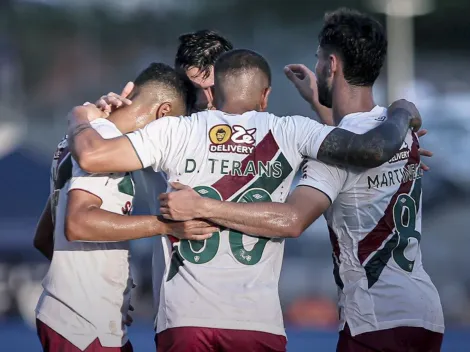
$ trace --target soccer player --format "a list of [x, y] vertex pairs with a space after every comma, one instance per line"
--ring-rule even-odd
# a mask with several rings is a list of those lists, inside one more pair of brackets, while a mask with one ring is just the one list
[[[303, 168], [303, 176], [298, 186], [284, 204], [276, 203], [238, 204], [202, 198], [188, 187], [176, 186], [185, 190], [162, 196], [162, 213], [173, 220], [204, 218], [245, 233], [269, 237], [298, 237], [312, 222], [325, 213], [333, 249], [334, 277], [339, 290], [340, 330], [337, 351], [360, 352], [385, 351], [397, 352], [406, 351], [429, 352], [440, 351], [444, 330], [444, 319], [438, 292], [422, 265], [420, 245], [421, 237], [421, 202], [422, 198], [420, 161], [418, 137], [409, 131], [400, 150], [383, 165], [369, 170], [358, 168], [326, 165], [319, 160], [310, 160]], [[383, 27], [376, 21], [368, 16], [355, 11], [341, 9], [325, 15], [325, 21], [319, 36], [316, 71], [320, 101], [327, 107], [332, 107], [335, 120], [341, 128], [358, 133], [366, 133], [385, 120], [387, 111], [373, 102], [372, 87], [385, 60], [387, 43]]]
[[[179, 37], [179, 44], [175, 60], [175, 68], [180, 71], [185, 73], [192, 82], [197, 91], [197, 98], [195, 106], [195, 111], [200, 111], [214, 108], [212, 88], [214, 84], [214, 66], [217, 59], [224, 53], [233, 49], [233, 44], [226, 38], [217, 32], [205, 29], [190, 33], [184, 34]], [[312, 108], [318, 115], [323, 123], [330, 125], [334, 125], [331, 110], [321, 104], [318, 99], [318, 95], [315, 88], [311, 105]], [[296, 73], [286, 69], [286, 76], [295, 83]], [[314, 75], [309, 79], [316, 84], [316, 78]]]
[[[261, 55], [248, 50], [235, 50], [221, 55], [215, 66], [214, 103], [219, 110], [209, 110], [186, 117], [165, 117], [153, 122], [143, 129], [119, 138], [105, 140], [91, 128], [89, 121], [101, 116], [101, 111], [90, 105], [77, 107], [70, 113], [69, 138], [72, 153], [81, 167], [89, 172], [126, 172], [150, 166], [157, 172], [164, 171], [170, 180], [188, 183], [206, 197], [244, 202], [256, 202], [264, 200], [285, 201], [296, 171], [305, 156], [363, 167], [375, 167], [388, 160], [398, 151], [408, 130], [409, 120], [414, 116], [404, 109], [391, 109], [387, 120], [373, 130], [361, 135], [320, 124], [308, 118], [299, 116], [277, 117], [265, 111], [270, 91], [271, 75], [269, 65]], [[223, 235], [216, 231], [207, 241], [167, 241], [171, 250], [167, 259], [170, 264], [165, 273], [158, 319], [158, 351], [205, 351], [215, 349], [226, 351], [285, 351], [286, 341], [277, 288], [282, 259], [284, 241], [252, 238], [237, 232], [226, 231]]]
[[[128, 240], [166, 233], [172, 233], [182, 238], [195, 236], [201, 238], [208, 235], [197, 236], [196, 233], [203, 234], [212, 233], [216, 228], [193, 223], [194, 229], [188, 229], [188, 223], [162, 221], [154, 216], [126, 216], [131, 212], [134, 193], [134, 183], [129, 173], [118, 173], [102, 175], [90, 175], [82, 171], [75, 162], [68, 151], [67, 141], [63, 140], [55, 153], [51, 174], [53, 191], [41, 218], [35, 243], [42, 243], [45, 248], [44, 252], [52, 261], [48, 272], [43, 282], [44, 290], [36, 308], [38, 332], [44, 351], [132, 351], [125, 325], [130, 299], [130, 293], [133, 283], [129, 267]], [[130, 96], [132, 103], [111, 113], [108, 119], [101, 119], [93, 121], [93, 128], [105, 138], [120, 136], [167, 114], [181, 115], [187, 112], [188, 81], [169, 66], [162, 64], [152, 64], [138, 76]]]
[[[213, 108], [213, 97], [211, 89], [214, 83], [214, 65], [219, 56], [233, 48], [229, 40], [214, 31], [206, 30], [200, 30], [195, 32], [184, 34], [179, 37], [179, 44], [175, 59], [175, 68], [190, 79], [195, 89], [196, 101], [192, 106], [194, 111], [201, 111]], [[159, 214], [160, 206], [158, 200], [159, 194], [167, 191], [167, 183], [165, 173], [155, 173], [151, 168], [147, 168], [134, 174], [134, 179], [136, 186], [136, 195], [135, 199], [144, 198], [146, 206], [144, 212], [154, 215]], [[154, 304], [155, 309], [158, 310], [163, 279], [166, 266], [164, 255], [166, 246], [163, 238], [155, 238], [153, 244], [152, 267], [152, 277]], [[102, 100], [100, 103], [102, 107], [109, 109], [113, 106]], [[157, 327], [158, 314], [156, 314], [154, 327]], [[114, 94], [110, 92], [111, 96], [118, 98]]]
[[209, 30], [200, 30], [195, 32], [184, 34], [179, 37], [179, 44], [175, 59], [175, 69], [186, 74], [197, 90], [197, 97], [195, 107], [195, 111], [201, 111], [213, 108], [213, 99], [212, 88], [214, 84], [214, 66], [217, 59], [224, 53], [234, 48], [231, 42], [216, 32]]

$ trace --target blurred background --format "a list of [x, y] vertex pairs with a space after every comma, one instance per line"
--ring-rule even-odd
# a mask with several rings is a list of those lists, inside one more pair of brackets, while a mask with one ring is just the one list
[[[429, 133], [421, 141], [422, 145], [436, 154], [427, 162], [432, 168], [424, 177], [424, 214], [422, 247], [424, 265], [439, 290], [444, 308], [447, 328], [444, 351], [468, 351], [470, 339], [470, 215], [470, 69], [469, 65], [470, 3], [466, 0], [255, 0], [1, 0], [0, 5], [0, 259], [0, 340], [5, 351], [35, 351], [40, 349], [34, 328], [34, 309], [41, 290], [41, 281], [49, 265], [32, 246], [35, 225], [48, 196], [50, 163], [57, 144], [66, 131], [66, 113], [72, 106], [91, 101], [110, 91], [117, 92], [151, 62], [160, 61], [172, 64], [180, 33], [206, 28], [218, 30], [232, 41], [236, 47], [246, 47], [260, 52], [270, 61], [274, 75], [270, 111], [279, 114], [313, 114], [284, 76], [282, 70], [287, 63], [302, 63], [314, 68], [318, 34], [324, 11], [346, 6], [372, 13], [387, 26], [390, 44], [388, 62], [376, 87], [376, 102], [385, 105], [398, 96], [414, 101], [420, 110]], [[280, 288], [289, 341], [289, 351], [333, 351], [336, 345], [337, 331], [336, 290], [332, 273], [331, 250], [324, 220], [319, 220], [300, 239], [287, 241]], [[153, 350], [151, 283], [151, 240], [133, 242], [133, 267], [138, 285], [134, 294], [135, 322], [129, 333], [136, 351]]]

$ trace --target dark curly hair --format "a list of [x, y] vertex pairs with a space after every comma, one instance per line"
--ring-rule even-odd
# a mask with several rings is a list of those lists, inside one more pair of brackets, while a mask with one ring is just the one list
[[231, 42], [221, 35], [214, 31], [208, 30], [202, 30], [191, 33], [184, 34], [179, 37], [179, 43], [175, 60], [175, 68], [180, 71], [185, 71], [192, 67], [197, 67], [204, 75], [204, 79], [209, 76], [211, 67], [214, 66], [216, 60], [224, 53], [234, 48]]
[[345, 79], [349, 84], [359, 86], [372, 86], [379, 75], [385, 59], [387, 51], [387, 41], [386, 34], [383, 27], [378, 21], [367, 15], [354, 10], [343, 8], [326, 14], [324, 20], [324, 24], [318, 37], [320, 47], [328, 53], [334, 53], [338, 55], [343, 63], [343, 71]]

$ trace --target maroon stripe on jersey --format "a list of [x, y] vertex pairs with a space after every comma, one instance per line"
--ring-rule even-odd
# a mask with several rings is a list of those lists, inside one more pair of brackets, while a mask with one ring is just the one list
[[171, 243], [172, 244], [180, 241], [179, 240], [179, 239], [172, 235], [167, 235], [167, 236], [169, 239]]
[[[361, 265], [368, 258], [370, 254], [376, 251], [393, 231], [395, 227], [393, 219], [393, 209], [397, 199], [400, 194], [407, 194], [411, 191], [414, 179], [412, 179], [404, 183], [401, 183], [397, 191], [391, 198], [382, 218], [378, 222], [375, 228], [360, 241], [358, 247], [358, 255]], [[413, 142], [411, 148], [409, 157], [404, 169], [413, 164], [420, 164], [419, 145], [418, 139], [413, 133]]]
[[[260, 161], [265, 163], [273, 159], [279, 149], [279, 147], [271, 131], [260, 141], [251, 154], [246, 157], [242, 162], [241, 170], [245, 170], [246, 167], [249, 161], [258, 162]], [[255, 175], [251, 174], [246, 176], [228, 175], [224, 176], [212, 185], [222, 196], [222, 200], [227, 200], [248, 183], [254, 179]]]
[[[264, 163], [273, 159], [279, 149], [279, 147], [270, 130], [267, 135], [261, 140], [250, 155], [247, 156], [242, 162], [241, 170], [245, 169], [249, 161], [261, 161]], [[245, 176], [228, 175], [224, 176], [212, 185], [221, 195], [223, 200], [227, 200], [248, 183], [256, 176], [252, 174]], [[168, 235], [169, 240], [173, 243], [179, 242], [179, 239], [171, 235]]]

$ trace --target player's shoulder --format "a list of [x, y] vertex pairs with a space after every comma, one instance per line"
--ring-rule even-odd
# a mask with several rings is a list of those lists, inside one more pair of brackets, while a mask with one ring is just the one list
[[375, 127], [384, 121], [387, 117], [387, 109], [383, 107], [379, 106], [375, 106], [371, 111], [365, 112], [361, 112], [350, 114], [344, 117], [338, 126], [339, 127], [350, 131], [356, 133], [363, 133]]
[[278, 116], [271, 114], [271, 118], [272, 118], [282, 123], [292, 123], [296, 124], [303, 123], [309, 123], [321, 125], [321, 123], [312, 118], [301, 115], [286, 115]]
[[51, 165], [51, 190], [56, 189], [61, 189], [64, 185], [67, 180], [70, 179], [72, 172], [72, 167], [71, 154], [69, 150], [67, 139], [67, 135], [58, 143], [55, 153], [54, 151], [53, 159]]
[[55, 161], [59, 160], [64, 151], [68, 152], [68, 137], [66, 134], [60, 141], [57, 146], [53, 156], [53, 161]]
[[278, 116], [270, 114], [271, 123], [274, 128], [278, 130], [278, 132], [283, 134], [288, 133], [300, 132], [302, 131], [307, 132], [305, 131], [313, 132], [321, 129], [325, 125], [311, 118], [305, 116], [299, 115], [290, 115]]
[[162, 127], [163, 125], [168, 126], [189, 126], [202, 119], [198, 115], [198, 113], [194, 113], [194, 114], [187, 116], [166, 116], [159, 118], [156, 120], [150, 123], [149, 126], [156, 127], [158, 126], [158, 128]]
[[68, 137], [66, 134], [59, 142], [53, 155], [52, 163], [51, 168], [53, 173], [55, 172], [57, 168], [62, 162], [70, 157], [70, 152], [68, 144]]

